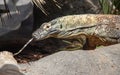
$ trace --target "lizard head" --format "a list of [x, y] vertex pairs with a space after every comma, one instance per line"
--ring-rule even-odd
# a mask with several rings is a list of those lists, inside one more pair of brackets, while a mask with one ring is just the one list
[[37, 40], [42, 40], [47, 38], [56, 36], [57, 33], [59, 33], [59, 31], [57, 27], [55, 27], [57, 26], [50, 22], [46, 23], [44, 23], [39, 27], [41, 28], [38, 28], [34, 33], [33, 31], [32, 37], [35, 39], [33, 40], [39, 41]]

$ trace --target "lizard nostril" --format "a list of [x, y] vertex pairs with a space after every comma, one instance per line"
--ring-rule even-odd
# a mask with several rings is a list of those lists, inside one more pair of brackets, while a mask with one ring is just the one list
[[37, 38], [37, 34], [35, 33], [33, 33], [32, 36], [33, 38]]

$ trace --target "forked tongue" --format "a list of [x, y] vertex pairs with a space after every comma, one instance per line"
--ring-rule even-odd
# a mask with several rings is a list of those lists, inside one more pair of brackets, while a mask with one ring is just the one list
[[33, 41], [34, 38], [31, 38], [20, 50], [16, 53], [14, 53], [14, 56], [19, 54], [20, 53], [24, 50], [26, 46], [28, 46], [29, 43]]

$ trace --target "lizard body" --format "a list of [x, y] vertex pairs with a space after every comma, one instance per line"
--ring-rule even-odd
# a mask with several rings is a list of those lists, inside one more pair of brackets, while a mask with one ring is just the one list
[[[93, 14], [86, 14], [84, 15], [71, 15], [60, 17], [46, 23], [43, 23], [35, 32], [34, 31], [32, 35], [35, 40], [40, 40], [45, 39], [51, 37], [62, 39], [66, 39], [68, 41], [72, 39], [76, 39], [80, 41], [79, 42], [83, 45], [85, 45], [86, 41], [87, 38], [95, 36], [96, 37], [100, 40], [104, 41], [108, 41], [114, 43], [119, 43], [120, 41], [120, 16], [118, 15], [109, 15]], [[73, 45], [73, 42], [70, 44]], [[79, 45], [82, 47], [84, 46]], [[90, 40], [92, 38], [88, 39]], [[77, 44], [78, 46], [78, 43]]]

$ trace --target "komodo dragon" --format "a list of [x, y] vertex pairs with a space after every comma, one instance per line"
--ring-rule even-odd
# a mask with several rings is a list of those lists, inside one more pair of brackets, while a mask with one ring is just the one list
[[110, 15], [94, 14], [85, 14], [81, 15], [71, 15], [60, 17], [48, 22], [44, 23], [32, 34], [33, 38], [37, 41], [42, 40], [47, 38], [52, 37], [65, 40], [65, 42], [69, 44], [70, 45], [63, 49], [68, 49], [68, 50], [72, 48], [78, 49], [85, 48], [86, 44], [88, 44], [90, 46], [95, 47], [101, 45], [105, 45], [119, 43], [120, 41], [120, 16], [118, 15]]

